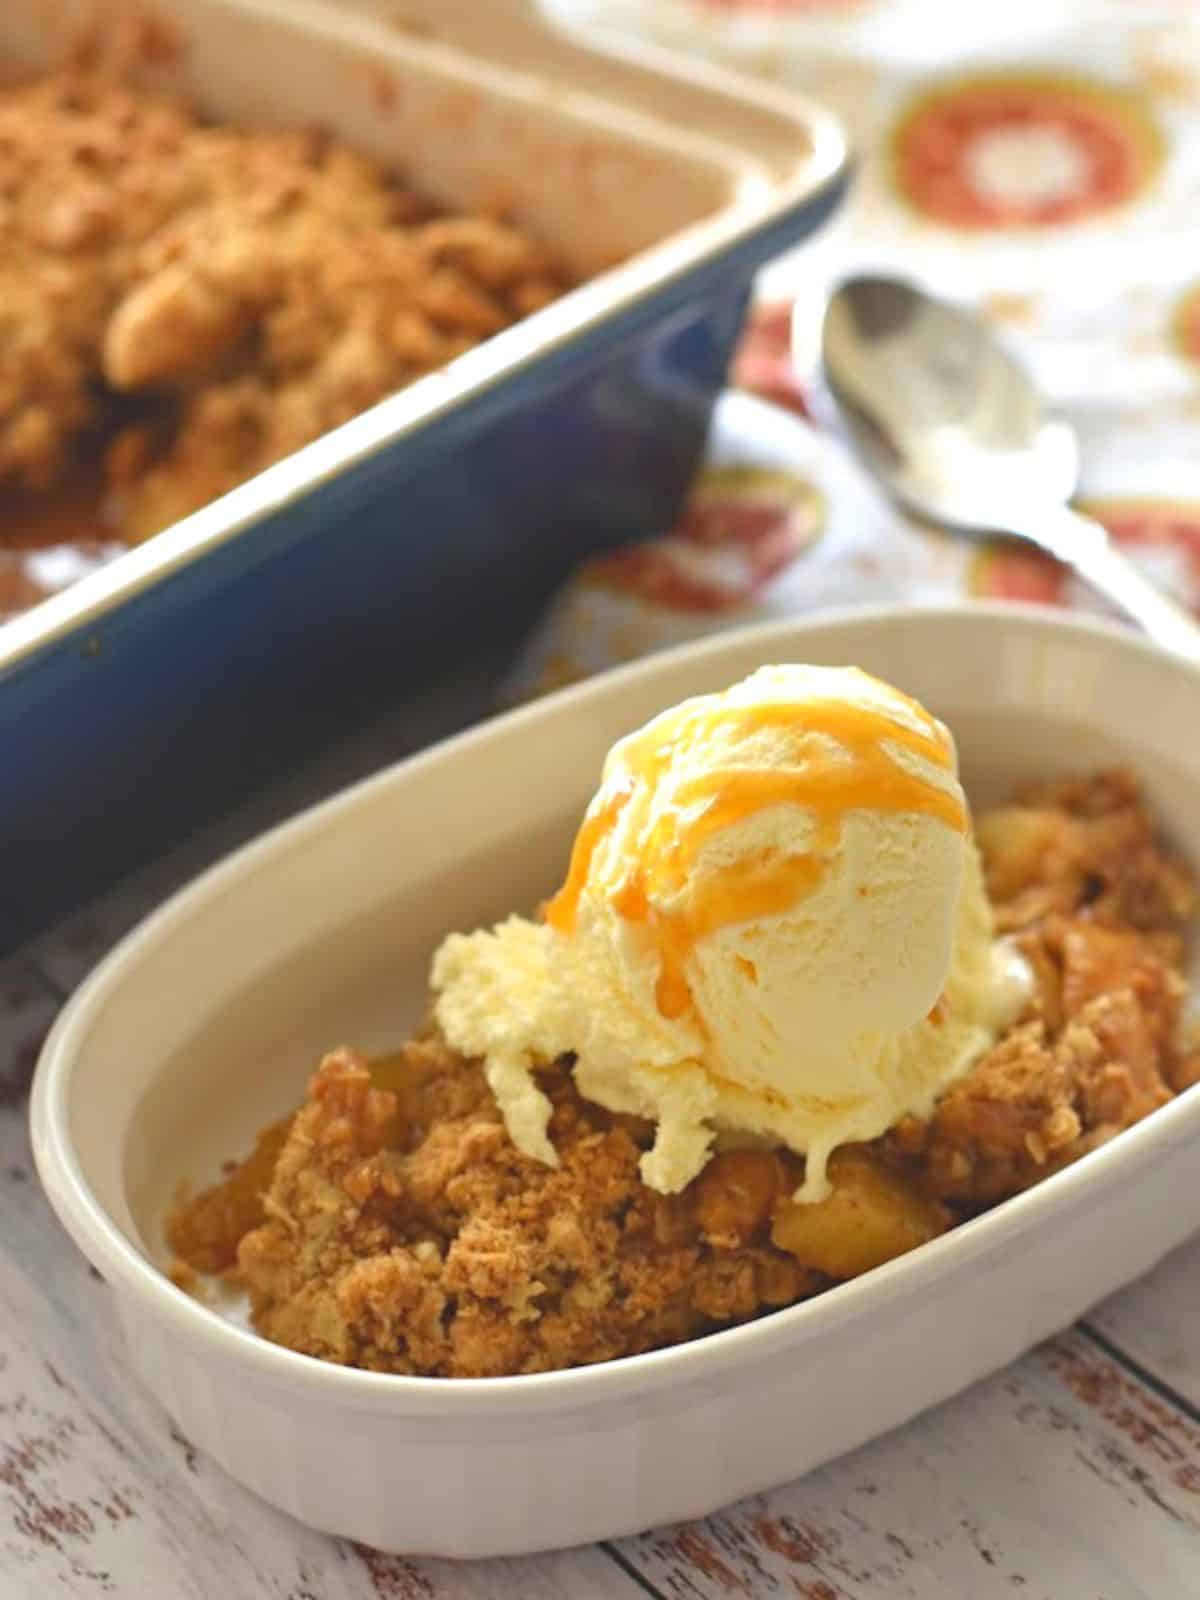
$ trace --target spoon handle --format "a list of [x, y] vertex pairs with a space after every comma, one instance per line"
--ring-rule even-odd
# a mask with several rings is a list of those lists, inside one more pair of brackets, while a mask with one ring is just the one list
[[1091, 586], [1137, 624], [1160, 646], [1189, 660], [1200, 661], [1200, 625], [1191, 615], [1149, 581], [1113, 542], [1101, 524], [1066, 507], [1040, 510], [1022, 526], [1013, 526], [1011, 532], [1043, 548], [1067, 566], [1074, 568]]

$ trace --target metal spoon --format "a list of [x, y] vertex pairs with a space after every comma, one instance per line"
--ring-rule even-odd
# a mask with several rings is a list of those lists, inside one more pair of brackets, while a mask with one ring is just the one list
[[1142, 575], [1111, 541], [1104, 527], [1066, 505], [1078, 482], [1078, 451], [1071, 427], [1046, 417], [1032, 379], [979, 318], [896, 279], [863, 276], [846, 281], [832, 294], [823, 323], [822, 352], [826, 385], [862, 457], [898, 502], [920, 517], [975, 537], [1003, 534], [1034, 544], [1069, 566], [1166, 649], [1200, 661], [1200, 625]]

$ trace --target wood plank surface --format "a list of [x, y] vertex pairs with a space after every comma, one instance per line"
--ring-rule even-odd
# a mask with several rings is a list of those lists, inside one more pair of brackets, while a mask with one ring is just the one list
[[794, 1484], [692, 1527], [649, 1534], [622, 1548], [662, 1594], [685, 1597], [798, 1595], [811, 1600], [945, 1600], [1020, 1594], [1026, 1600], [1084, 1596], [1107, 1600], [1149, 1600], [1200, 1593], [1200, 1428], [1115, 1364], [1083, 1333], [1071, 1332], [917, 1422]]
[[[1095, 1310], [1087, 1321], [1099, 1334], [1200, 1413], [1200, 1236], [1177, 1250], [1149, 1275]], [[1200, 1577], [1195, 1590], [1200, 1596]]]

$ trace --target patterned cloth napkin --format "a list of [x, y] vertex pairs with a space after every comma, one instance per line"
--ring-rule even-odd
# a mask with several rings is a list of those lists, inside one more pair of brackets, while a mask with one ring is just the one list
[[[1153, 578], [1200, 611], [1200, 0], [1009, 0], [993, 8], [949, 0], [548, 0], [562, 18], [622, 29], [806, 90], [840, 113], [864, 159], [851, 203], [823, 236], [768, 267], [713, 432], [709, 456], [678, 525], [655, 542], [586, 566], [561, 595], [518, 670], [511, 694], [524, 697], [718, 627], [853, 601], [1007, 596], [1096, 609], [1093, 597], [1047, 558], [1001, 546], [972, 546], [911, 525], [879, 496], [836, 437], [812, 420], [812, 370], [827, 288], [848, 270], [891, 269], [989, 313], [1081, 437], [1081, 505], [1102, 520]], [[797, 363], [789, 345], [794, 309], [803, 352]]]

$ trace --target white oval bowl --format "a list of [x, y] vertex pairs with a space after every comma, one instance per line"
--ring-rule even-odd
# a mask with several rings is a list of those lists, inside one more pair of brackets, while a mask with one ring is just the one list
[[848, 614], [746, 630], [663, 654], [503, 717], [363, 782], [246, 847], [177, 895], [120, 944], [67, 1005], [44, 1047], [33, 1090], [32, 1116], [37, 1168], [60, 1219], [112, 1287], [134, 1368], [187, 1435], [245, 1485], [312, 1526], [386, 1549], [462, 1557], [517, 1553], [613, 1537], [697, 1515], [795, 1476], [895, 1426], [1011, 1360], [1154, 1263], [1200, 1224], [1195, 1172], [1200, 1100], [1192, 1091], [1065, 1172], [913, 1253], [810, 1302], [677, 1348], [579, 1370], [482, 1381], [395, 1377], [334, 1367], [271, 1345], [181, 1293], [160, 1273], [162, 1217], [180, 1177], [207, 1178], [265, 1122], [296, 1103], [315, 1058], [342, 1041], [371, 1051], [395, 1046], [421, 1014], [429, 955], [441, 936], [531, 906], [561, 875], [571, 834], [611, 741], [683, 696], [724, 687], [763, 663], [788, 659], [863, 666], [921, 698], [954, 728], [975, 805], [1003, 796], [1015, 780], [1127, 761], [1143, 776], [1160, 818], [1193, 861], [1200, 861], [1200, 671], [1104, 625], [1003, 605]]

